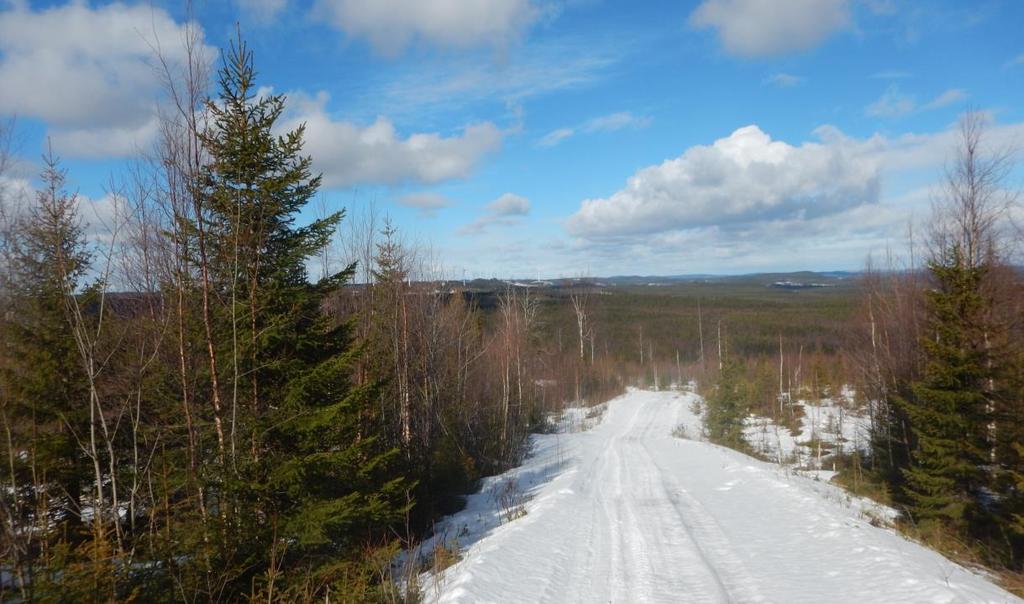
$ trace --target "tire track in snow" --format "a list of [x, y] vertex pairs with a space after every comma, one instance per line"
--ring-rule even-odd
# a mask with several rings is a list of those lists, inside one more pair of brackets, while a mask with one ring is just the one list
[[647, 402], [631, 409], [633, 414], [627, 427], [612, 439], [608, 447], [616, 463], [614, 475], [607, 482], [615, 485], [614, 496], [604, 504], [614, 506], [619, 520], [621, 550], [625, 558], [622, 563], [629, 573], [619, 585], [613, 601], [671, 601], [683, 598], [688, 602], [705, 603], [744, 601], [734, 597], [693, 534], [683, 529], [678, 522], [663, 522], [667, 518], [674, 520], [678, 513], [667, 491], [659, 487], [660, 473], [645, 449], [645, 441], [655, 435], [663, 436], [667, 430], [660, 412], [671, 407]]
[[[689, 410], [690, 397], [667, 393], [633, 391], [611, 403], [603, 423], [587, 433], [560, 437], [573, 443], [571, 461], [532, 490], [537, 496], [527, 504], [528, 516], [472, 538], [463, 560], [444, 573], [450, 581], [437, 593], [425, 593], [427, 601], [458, 602], [652, 602], [737, 603], [782, 602], [805, 603], [921, 602], [1004, 604], [1021, 600], [924, 548], [860, 520], [854, 512], [824, 498], [821, 486], [799, 478], [777, 479], [774, 467], [707, 443], [677, 440], [668, 433], [683, 420], [691, 430], [697, 420]], [[467, 510], [454, 518], [455, 527], [494, 512], [483, 493], [473, 496]], [[536, 454], [523, 467], [530, 472], [548, 463], [557, 437], [541, 436]]]
[[726, 595], [726, 601], [741, 604], [767, 602], [766, 598], [761, 594], [756, 581], [739, 558], [733, 554], [733, 547], [715, 519], [700, 502], [679, 485], [673, 474], [662, 469], [645, 444], [642, 447], [649, 465], [657, 470], [657, 480], [653, 482], [673, 507], [675, 515], [690, 536], [706, 565], [714, 574], [716, 580]]

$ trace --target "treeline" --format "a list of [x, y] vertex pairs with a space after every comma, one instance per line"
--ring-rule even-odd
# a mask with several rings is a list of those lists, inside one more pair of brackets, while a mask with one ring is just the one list
[[400, 601], [392, 564], [399, 547], [411, 545], [481, 477], [515, 463], [526, 451], [527, 435], [566, 399], [591, 400], [619, 392], [622, 380], [572, 349], [553, 347], [532, 292], [509, 288], [494, 309], [483, 311], [454, 286], [439, 287], [387, 222], [342, 243], [361, 252], [337, 271], [325, 260], [314, 279], [309, 270], [328, 255], [344, 217], [340, 212], [300, 218], [321, 186], [303, 149], [303, 128], [280, 134], [276, 126], [285, 108], [283, 96], [258, 94], [252, 55], [241, 39], [225, 53], [216, 96], [207, 98], [206, 72], [193, 31], [181, 71], [164, 63], [172, 111], [163, 118], [160, 140], [150, 159], [133, 166], [126, 184], [110, 192], [117, 210], [104, 230], [88, 227], [58, 161], [50, 152], [35, 196], [19, 201], [10, 190], [0, 206], [0, 451], [0, 601]]
[[949, 555], [1012, 573], [1024, 568], [1024, 313], [1024, 277], [1015, 262], [1021, 237], [1012, 219], [1016, 198], [1007, 186], [1011, 156], [986, 143], [983, 116], [969, 113], [961, 123], [957, 150], [921, 241], [913, 241], [904, 265], [891, 254], [881, 268], [869, 262], [860, 283], [860, 304], [846, 317], [835, 348], [792, 355], [792, 343], [780, 333], [775, 361], [763, 351], [747, 350], [725, 355], [706, 393], [705, 424], [710, 440], [742, 450], [748, 448], [742, 433], [745, 417], [754, 412], [797, 431], [794, 401], [835, 397], [843, 385], [853, 386], [859, 413], [866, 414], [870, 425], [867, 449], [836, 461], [842, 470], [841, 480], [903, 511], [903, 528]]
[[[1014, 262], [1020, 237], [1013, 223], [1014, 195], [1007, 189], [1011, 155], [992, 147], [985, 138], [983, 117], [970, 113], [961, 123], [957, 159], [952, 163], [922, 244], [911, 250], [907, 266], [890, 259], [883, 268], [869, 266], [864, 282], [864, 301], [852, 331], [854, 337], [850, 350], [871, 423], [871, 449], [863, 469], [885, 487], [893, 503], [906, 510], [917, 534], [946, 550], [988, 565], [1019, 570], [1024, 566], [1024, 328], [1024, 279]], [[917, 257], [923, 258], [924, 267], [916, 266]]]
[[612, 357], [622, 372], [641, 385], [667, 387], [670, 383], [695, 380], [703, 392], [716, 383], [723, 362], [729, 358], [742, 365], [744, 380], [750, 384], [748, 399], [753, 410], [769, 411], [780, 390], [780, 354], [782, 358], [782, 391], [801, 397], [800, 388], [822, 392], [835, 391], [842, 385], [846, 372], [843, 356], [850, 319], [858, 305], [854, 287], [847, 285], [815, 291], [786, 291], [767, 287], [763, 280], [737, 280], [693, 281], [665, 287], [608, 287], [596, 291], [594, 315], [600, 327], [596, 334], [597, 353]]
[[1018, 265], [1020, 232], [1013, 218], [1017, 200], [1007, 181], [1013, 170], [1012, 156], [984, 139], [984, 117], [969, 113], [961, 123], [955, 160], [951, 163], [924, 234], [910, 244], [906, 261], [890, 255], [881, 266], [869, 262], [860, 281], [858, 308], [850, 308], [838, 331], [827, 329], [828, 345], [793, 354], [794, 338], [779, 332], [775, 357], [770, 356], [762, 334], [761, 343], [723, 354], [705, 392], [707, 402], [706, 429], [711, 440], [744, 450], [743, 419], [756, 412], [796, 431], [793, 401], [835, 396], [843, 385], [853, 386], [857, 405], [869, 421], [868, 449], [836, 462], [850, 475], [839, 477], [903, 511], [903, 528], [949, 555], [1011, 573], [1024, 569], [1024, 302], [1024, 278]]

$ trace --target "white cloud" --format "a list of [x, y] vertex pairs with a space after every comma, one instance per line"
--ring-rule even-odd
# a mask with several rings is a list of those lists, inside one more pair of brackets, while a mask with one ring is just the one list
[[[519, 268], [515, 275], [567, 276], [583, 272], [598, 275], [631, 274], [736, 273], [788, 270], [860, 270], [869, 253], [884, 254], [887, 249], [906, 249], [908, 225], [917, 220], [926, 220], [946, 163], [958, 148], [956, 127], [936, 132], [860, 138], [848, 137], [832, 126], [821, 126], [815, 132], [823, 154], [839, 164], [851, 163], [877, 167], [880, 192], [876, 202], [863, 203], [825, 213], [801, 212], [764, 213], [751, 218], [713, 223], [681, 221], [673, 208], [663, 213], [664, 225], [645, 224], [643, 229], [568, 230], [576, 237], [547, 239], [535, 229], [512, 229], [488, 234], [488, 247], [468, 239], [459, 253], [472, 274], [491, 275], [496, 267], [508, 266], [510, 257]], [[990, 115], [985, 134], [986, 147], [995, 150], [1010, 148], [1024, 139], [1024, 123], [996, 124]], [[726, 174], [724, 185], [711, 187], [723, 190], [729, 199], [746, 194], [742, 187], [727, 183], [749, 180], [744, 174]], [[666, 204], [686, 204], [690, 198], [676, 197], [683, 187], [664, 181]], [[786, 179], [766, 176], [781, 191]], [[806, 179], [813, 180], [813, 171], [803, 170]], [[802, 150], [809, 145], [785, 145]], [[747, 173], [753, 168], [732, 168]], [[836, 168], [838, 174], [852, 170]], [[778, 169], [765, 169], [769, 176]]]
[[915, 97], [904, 93], [896, 85], [892, 85], [884, 92], [880, 98], [865, 108], [865, 114], [872, 117], [896, 118], [922, 111], [928, 111], [942, 108], [960, 102], [967, 98], [967, 92], [961, 89], [950, 89], [943, 92], [930, 101], [918, 107]]
[[[877, 135], [862, 139], [848, 137], [832, 126], [820, 126], [815, 132], [820, 141], [794, 146], [770, 139], [755, 127], [742, 128], [711, 146], [692, 147], [676, 159], [638, 171], [621, 190], [604, 199], [586, 200], [564, 226], [573, 237], [553, 264], [562, 267], [600, 265], [605, 275], [637, 270], [637, 265], [652, 273], [668, 274], [735, 271], [859, 268], [869, 252], [883, 252], [887, 246], [904, 247], [907, 226], [913, 219], [926, 217], [943, 168], [957, 148], [957, 128], [926, 134], [906, 134], [893, 138]], [[1024, 123], [1000, 125], [990, 121], [985, 130], [986, 147], [1003, 150], [1024, 139]]]
[[803, 84], [806, 80], [804, 77], [780, 72], [770, 75], [763, 80], [763, 84], [770, 85], [781, 88], [791, 88]]
[[865, 107], [865, 114], [872, 117], [900, 117], [914, 112], [917, 109], [916, 102], [913, 97], [902, 92], [897, 85], [892, 85], [885, 91], [879, 99]]
[[399, 204], [413, 208], [418, 209], [421, 215], [432, 216], [438, 210], [453, 205], [452, 200], [440, 194], [432, 192], [419, 192], [401, 196], [397, 200]]
[[302, 123], [306, 124], [304, 152], [313, 157], [315, 169], [323, 172], [324, 186], [329, 187], [343, 187], [366, 183], [392, 185], [407, 182], [434, 183], [468, 176], [483, 157], [497, 150], [501, 145], [502, 133], [493, 123], [485, 122], [466, 126], [459, 134], [445, 137], [437, 133], [414, 133], [402, 139], [389, 119], [380, 116], [369, 126], [361, 126], [349, 121], [337, 121], [326, 112], [327, 92], [321, 92], [314, 99], [297, 92], [289, 96], [291, 110], [288, 118], [282, 124], [282, 129], [292, 129]]
[[967, 93], [961, 89], [949, 89], [937, 96], [931, 101], [923, 106], [922, 109], [927, 110], [942, 108], [962, 101], [967, 98]]
[[638, 270], [654, 274], [753, 272], [757, 271], [860, 268], [868, 251], [883, 249], [887, 243], [897, 243], [904, 231], [906, 215], [898, 206], [869, 205], [853, 208], [833, 215], [804, 219], [783, 219], [753, 224], [731, 229], [712, 227], [702, 229], [668, 231], [620, 241], [581, 240], [572, 242], [572, 251], [591, 266], [600, 266], [605, 274], [635, 274]]
[[379, 53], [394, 56], [415, 41], [422, 41], [443, 48], [463, 48], [477, 46], [502, 47], [519, 37], [525, 29], [539, 18], [545, 11], [529, 0], [318, 0], [317, 7], [333, 26], [350, 36], [366, 38]]
[[602, 132], [615, 131], [627, 128], [643, 128], [649, 126], [652, 120], [646, 116], [637, 116], [629, 112], [619, 112], [591, 119], [582, 125], [581, 130], [585, 132]]
[[545, 147], [551, 147], [556, 145], [575, 134], [575, 130], [571, 128], [560, 128], [550, 132], [544, 136], [538, 141], [538, 145]]
[[1010, 68], [1024, 65], [1024, 53], [1022, 53], [1013, 58], [1009, 60], [1004, 64], [1004, 68]]
[[530, 206], [529, 201], [524, 197], [510, 193], [506, 193], [501, 196], [487, 205], [487, 209], [490, 215], [497, 217], [523, 216], [529, 213]]
[[34, 192], [31, 182], [26, 178], [17, 177], [0, 174], [0, 217], [6, 215], [10, 216], [17, 215], [20, 211], [22, 205]]
[[254, 19], [257, 23], [264, 24], [268, 24], [274, 20], [287, 6], [288, 0], [236, 0], [237, 6], [247, 15]]
[[[96, 199], [76, 192], [68, 187], [65, 191], [75, 199], [75, 210], [84, 236], [91, 245], [108, 246], [113, 238], [113, 232], [125, 219], [125, 209], [124, 198], [111, 193], [106, 193]], [[42, 192], [38, 187], [39, 183], [23, 177], [15, 177], [0, 175], [0, 217], [18, 220], [28, 220], [31, 216], [30, 212], [36, 205], [36, 198]]]
[[467, 106], [501, 101], [513, 110], [527, 100], [556, 92], [585, 88], [604, 78], [608, 70], [629, 54], [628, 44], [619, 39], [603, 40], [584, 39], [560, 38], [552, 40], [542, 40], [516, 48], [514, 60], [495, 62], [492, 57], [475, 54], [450, 56], [441, 62], [397, 64], [395, 69], [386, 70], [367, 79], [364, 86], [354, 90], [357, 104], [366, 107], [373, 114], [382, 113], [393, 116], [421, 119], [432, 112], [453, 113], [466, 110]]
[[821, 130], [822, 143], [803, 143], [798, 147], [772, 140], [755, 125], [739, 129], [710, 146], [693, 146], [679, 157], [641, 170], [629, 179], [625, 188], [606, 198], [584, 200], [577, 212], [568, 219], [566, 226], [570, 234], [589, 239], [627, 237], [667, 231], [710, 227], [736, 227], [761, 221], [803, 219], [834, 214], [858, 206], [877, 202], [879, 195], [879, 166], [875, 158], [862, 152], [855, 144], [832, 130]]
[[538, 141], [538, 145], [544, 147], [551, 147], [557, 145], [580, 132], [586, 133], [609, 132], [630, 128], [638, 129], [648, 127], [653, 120], [646, 116], [637, 116], [630, 112], [619, 112], [590, 119], [577, 126], [561, 128], [549, 132]]
[[769, 56], [810, 49], [818, 45], [834, 32], [847, 28], [851, 21], [848, 0], [704, 0], [689, 17], [691, 26], [702, 29], [715, 28], [726, 51], [732, 54], [745, 57]]
[[146, 144], [156, 139], [160, 128], [159, 118], [154, 115], [141, 124], [93, 128], [87, 127], [71, 129], [57, 129], [52, 132], [50, 138], [55, 148], [70, 157], [97, 158], [114, 156], [125, 157], [134, 155], [145, 148]]
[[[954, 128], [930, 134], [919, 134], [909, 133], [891, 139], [877, 135], [860, 142], [867, 152], [876, 154], [879, 162], [888, 172], [894, 172], [927, 169], [938, 175], [958, 146], [958, 131]], [[991, 116], [987, 116], [988, 121], [984, 135], [984, 142], [989, 149], [1015, 149], [1024, 138], [1024, 123], [1006, 124], [996, 124]]]
[[486, 205], [484, 215], [472, 222], [462, 227], [458, 232], [463, 235], [473, 235], [482, 233], [489, 227], [495, 225], [510, 225], [515, 223], [520, 219], [528, 214], [530, 209], [530, 203], [526, 198], [512, 193], [506, 193]]
[[[14, 114], [46, 120], [58, 151], [67, 155], [107, 156], [125, 154], [150, 141], [155, 132], [156, 103], [160, 93], [160, 81], [153, 70], [154, 44], [159, 41], [168, 61], [173, 65], [183, 60], [181, 40], [186, 30], [163, 10], [145, 5], [130, 6], [118, 3], [92, 8], [80, 1], [37, 11], [16, 4], [12, 9], [0, 13], [0, 114]], [[213, 50], [204, 46], [204, 51], [213, 56]]]

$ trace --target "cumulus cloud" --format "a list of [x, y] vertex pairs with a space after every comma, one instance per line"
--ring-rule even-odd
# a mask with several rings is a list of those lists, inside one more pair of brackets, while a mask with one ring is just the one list
[[[564, 225], [572, 237], [556, 262], [561, 266], [601, 265], [607, 275], [645, 265], [651, 273], [679, 273], [860, 267], [867, 254], [903, 244], [908, 222], [927, 215], [943, 167], [956, 149], [958, 133], [955, 127], [934, 133], [850, 138], [831, 125], [816, 129], [817, 141], [796, 146], [773, 140], [752, 125], [710, 145], [690, 148], [679, 157], [638, 171], [623, 189], [605, 198], [584, 201]], [[986, 127], [986, 143], [993, 149], [1007, 149], [1024, 138], [1024, 123], [998, 124], [991, 120]]]
[[458, 256], [472, 274], [488, 275], [497, 267], [513, 265], [519, 267], [513, 275], [567, 276], [584, 273], [593, 275], [731, 273], [786, 270], [861, 269], [868, 252], [885, 250], [888, 245], [900, 247], [906, 236], [906, 225], [913, 207], [923, 216], [929, 206], [929, 191], [915, 192], [877, 204], [859, 206], [836, 214], [808, 219], [797, 218], [767, 221], [729, 228], [711, 227], [653, 233], [640, 237], [612, 239], [549, 239], [532, 232], [522, 237], [517, 230], [491, 238], [486, 249], [469, 240]]
[[855, 207], [833, 215], [804, 219], [791, 218], [755, 223], [736, 228], [709, 227], [701, 229], [669, 231], [623, 240], [574, 240], [558, 260], [564, 272], [566, 266], [600, 266], [604, 274], [633, 274], [639, 265], [652, 274], [719, 273], [787, 270], [856, 269], [861, 267], [868, 252], [885, 249], [886, 245], [898, 244], [904, 236], [908, 214], [900, 204], [889, 205], [875, 204]]
[[108, 127], [62, 129], [58, 128], [51, 132], [50, 137], [55, 149], [70, 157], [94, 158], [107, 157], [127, 157], [135, 154], [148, 143], [156, 139], [160, 129], [159, 118], [154, 115], [140, 124], [113, 125]]
[[22, 204], [31, 195], [35, 193], [30, 181], [26, 178], [12, 176], [0, 174], [0, 216], [5, 214], [10, 215], [14, 215], [18, 213]]
[[491, 216], [499, 217], [522, 216], [528, 214], [530, 207], [529, 201], [524, 197], [510, 193], [506, 193], [487, 205], [487, 210]]
[[824, 130], [819, 133], [823, 140], [795, 146], [773, 140], [754, 124], [740, 129], [708, 146], [691, 147], [679, 157], [641, 170], [629, 179], [625, 188], [606, 198], [584, 200], [577, 212], [568, 219], [566, 226], [570, 234], [589, 239], [612, 238], [705, 227], [734, 228], [755, 222], [824, 216], [878, 201], [880, 186], [878, 161], [836, 131]]
[[459, 134], [444, 136], [438, 133], [413, 133], [402, 139], [390, 119], [379, 117], [367, 127], [334, 118], [326, 111], [327, 93], [323, 92], [312, 98], [298, 93], [289, 96], [293, 109], [282, 125], [287, 130], [306, 123], [304, 152], [313, 157], [315, 169], [323, 173], [324, 186], [343, 187], [366, 183], [395, 185], [407, 182], [434, 183], [468, 176], [483, 157], [495, 151], [501, 146], [502, 132], [490, 122], [467, 125]]
[[[876, 135], [859, 143], [865, 152], [877, 155], [880, 164], [889, 172], [896, 172], [926, 169], [938, 174], [957, 148], [959, 133], [954, 127], [937, 133], [921, 134], [909, 133], [891, 138]], [[987, 116], [985, 135], [985, 141], [990, 149], [1000, 149], [1015, 148], [1024, 137], [1024, 123], [997, 124], [991, 116]]]
[[[68, 189], [67, 193], [73, 196], [78, 220], [84, 236], [90, 245], [108, 249], [114, 238], [114, 231], [126, 220], [126, 204], [123, 196], [108, 192], [98, 197], [91, 197]], [[30, 220], [36, 197], [42, 192], [33, 181], [26, 177], [0, 175], [0, 217], [17, 220]]]
[[[187, 26], [177, 22], [164, 10], [146, 5], [131, 6], [115, 3], [93, 8], [82, 2], [73, 2], [66, 5], [36, 10], [17, 4], [0, 14], [0, 114], [14, 114], [46, 120], [58, 151], [69, 156], [100, 156], [123, 155], [149, 142], [156, 131], [156, 102], [160, 92], [160, 83], [151, 63], [155, 44], [159, 41], [169, 63], [178, 65], [184, 58], [180, 42]], [[213, 50], [203, 45], [203, 50], [213, 57]]]
[[394, 57], [415, 40], [444, 48], [463, 48], [477, 46], [504, 46], [521, 35], [524, 30], [545, 12], [530, 0], [317, 0], [317, 10], [324, 15], [332, 25], [349, 36], [366, 38], [377, 51]]
[[453, 205], [452, 201], [448, 198], [440, 194], [432, 192], [419, 192], [401, 196], [397, 200], [399, 204], [419, 210], [421, 215], [431, 216], [438, 210]]
[[716, 31], [724, 48], [728, 53], [744, 57], [772, 56], [812, 48], [820, 44], [830, 35], [850, 26], [851, 20], [848, 0], [704, 0], [691, 14], [689, 20], [691, 26], [700, 29], [712, 28]]
[[[488, 274], [513, 256], [517, 266], [529, 267], [520, 274], [570, 275], [582, 272], [600, 275], [635, 274], [640, 266], [644, 274], [741, 273], [760, 271], [841, 269], [860, 270], [868, 253], [885, 253], [887, 248], [905, 249], [908, 223], [927, 218], [946, 163], [956, 151], [958, 134], [955, 125], [943, 131], [889, 136], [850, 137], [830, 125], [816, 129], [815, 145], [840, 148], [843, 152], [821, 151], [836, 162], [852, 161], [867, 166], [869, 174], [877, 174], [881, 193], [867, 196], [866, 201], [820, 213], [794, 211], [762, 213], [712, 224], [707, 221], [682, 222], [674, 211], [664, 213], [665, 225], [644, 224], [642, 228], [571, 230], [572, 219], [565, 225], [572, 237], [547, 240], [533, 230], [519, 229], [493, 234], [491, 245], [483, 251], [470, 240], [465, 241], [464, 260], [475, 274]], [[990, 115], [985, 138], [988, 147], [996, 150], [1010, 148], [1024, 139], [1024, 123], [997, 124]], [[679, 187], [666, 180], [663, 185], [670, 200]], [[786, 145], [802, 150], [809, 145]]]
[[1010, 68], [1024, 65], [1024, 53], [1022, 53], [1013, 58], [1009, 60], [1004, 64], [1004, 68]]
[[459, 233], [463, 235], [471, 235], [483, 233], [488, 227], [495, 225], [508, 225], [513, 224], [529, 213], [530, 204], [527, 198], [511, 193], [505, 193], [487, 205], [483, 216], [461, 228]]

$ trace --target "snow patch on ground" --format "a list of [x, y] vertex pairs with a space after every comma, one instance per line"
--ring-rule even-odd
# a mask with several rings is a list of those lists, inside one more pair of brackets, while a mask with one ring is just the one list
[[827, 398], [814, 403], [802, 400], [794, 403], [802, 412], [799, 432], [795, 435], [786, 427], [778, 425], [770, 418], [756, 415], [752, 415], [745, 419], [744, 436], [747, 442], [758, 455], [781, 464], [791, 465], [796, 467], [820, 470], [831, 467], [828, 458], [834, 452], [850, 453], [867, 450], [870, 423], [866, 417], [851, 411], [848, 401], [837, 402]]
[[809, 486], [822, 497], [846, 506], [874, 524], [890, 526], [901, 516], [899, 511], [864, 497], [856, 496], [829, 482], [837, 473], [830, 457], [836, 453], [851, 454], [858, 450], [863, 455], [867, 449], [870, 423], [867, 417], [852, 411], [853, 392], [844, 387], [837, 403], [834, 399], [826, 398], [813, 403], [802, 399], [794, 403], [801, 413], [799, 420], [800, 430], [794, 435], [787, 427], [778, 425], [770, 418], [751, 414], [745, 421], [744, 436], [747, 443], [757, 455], [780, 466], [782, 472], [808, 478], [814, 483]]

